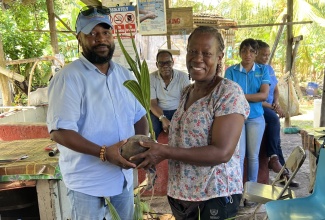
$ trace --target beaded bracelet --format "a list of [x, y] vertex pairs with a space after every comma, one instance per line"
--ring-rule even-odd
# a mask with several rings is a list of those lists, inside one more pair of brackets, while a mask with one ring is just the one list
[[106, 157], [106, 146], [105, 145], [101, 147], [100, 153], [100, 157], [101, 161], [105, 162], [107, 160]]

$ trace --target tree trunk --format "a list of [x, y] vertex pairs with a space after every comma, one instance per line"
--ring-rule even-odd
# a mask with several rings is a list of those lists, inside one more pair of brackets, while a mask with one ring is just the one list
[[[4, 106], [10, 106], [12, 105], [12, 101], [10, 89], [9, 84], [9, 78], [6, 76], [2, 74], [0, 74], [0, 86], [2, 95], [3, 105]], [[0, 33], [0, 66], [4, 68], [6, 67], [5, 64], [5, 58], [4, 60], [5, 55], [3, 49], [2, 38]]]

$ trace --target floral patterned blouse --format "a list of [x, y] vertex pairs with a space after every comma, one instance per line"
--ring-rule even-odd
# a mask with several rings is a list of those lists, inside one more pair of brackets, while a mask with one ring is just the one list
[[[209, 145], [211, 141], [211, 134], [210, 130], [215, 117], [235, 113], [243, 114], [246, 119], [249, 114], [249, 105], [240, 86], [236, 83], [227, 79], [223, 79], [212, 91], [211, 93], [195, 102], [185, 111], [184, 106], [188, 95], [193, 85], [186, 87], [182, 95], [179, 106], [172, 119], [169, 134], [169, 146], [189, 148]], [[218, 197], [228, 196], [234, 194], [241, 194], [243, 189], [242, 178], [240, 167], [239, 147], [238, 143], [235, 152], [231, 159], [227, 163], [223, 163], [215, 166], [197, 166], [169, 159], [168, 195], [173, 198], [188, 201], [203, 201]]]

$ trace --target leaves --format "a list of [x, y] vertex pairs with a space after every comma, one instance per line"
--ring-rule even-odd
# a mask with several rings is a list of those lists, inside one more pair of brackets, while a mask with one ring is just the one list
[[134, 213], [134, 218], [132, 219], [137, 220], [142, 220], [143, 218], [143, 206], [142, 208], [139, 194], [137, 194], [134, 199], [135, 208]]
[[[131, 69], [135, 75], [139, 83], [141, 82], [141, 76], [140, 76], [138, 68], [136, 63], [130, 56], [126, 50], [123, 44], [119, 33], [117, 29], [117, 36], [118, 42], [125, 57]], [[132, 39], [132, 43], [135, 51], [136, 53], [137, 54], [138, 54], [136, 48], [133, 37]], [[137, 56], [138, 58], [138, 55]]]
[[121, 220], [116, 210], [107, 197], [106, 199], [105, 197], [105, 200], [108, 206], [112, 219], [113, 220]]
[[129, 80], [125, 81], [123, 85], [129, 89], [140, 103], [141, 103], [141, 105], [145, 107], [146, 105], [145, 101], [143, 97], [142, 91], [140, 85], [134, 80]]
[[156, 139], [151, 120], [150, 113], [150, 82], [149, 71], [147, 63], [145, 60], [141, 63], [135, 43], [134, 38], [132, 38], [132, 32], [131, 35], [132, 43], [134, 51], [135, 51], [136, 57], [137, 62], [132, 59], [126, 50], [122, 42], [121, 37], [117, 30], [117, 36], [119, 44], [124, 55], [131, 69], [135, 75], [138, 81], [133, 80], [129, 80], [125, 81], [123, 85], [127, 87], [141, 104], [145, 108], [149, 126], [149, 130], [152, 138]]

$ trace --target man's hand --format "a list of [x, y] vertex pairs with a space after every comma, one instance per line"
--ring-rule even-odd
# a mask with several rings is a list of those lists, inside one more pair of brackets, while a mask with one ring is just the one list
[[161, 121], [162, 123], [162, 127], [164, 132], [167, 133], [169, 132], [170, 122], [165, 116]]
[[111, 163], [121, 167], [124, 169], [135, 168], [136, 166], [135, 164], [128, 161], [121, 156], [120, 151], [121, 153], [121, 148], [127, 141], [128, 140], [123, 140], [119, 142], [106, 148], [106, 159]]

